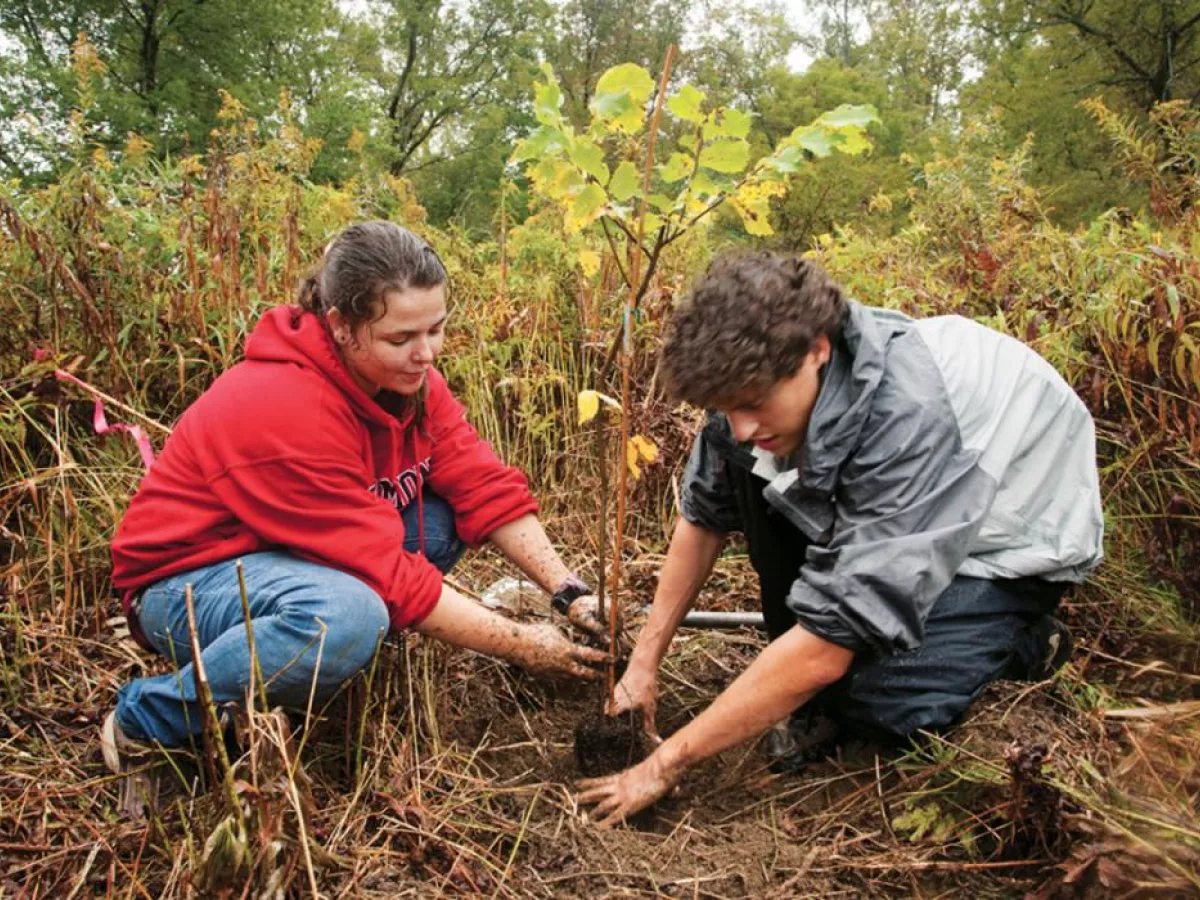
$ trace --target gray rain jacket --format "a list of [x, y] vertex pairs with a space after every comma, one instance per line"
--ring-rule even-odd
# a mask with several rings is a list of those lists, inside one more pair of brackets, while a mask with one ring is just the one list
[[1092, 416], [1053, 367], [1021, 342], [957, 315], [915, 320], [893, 311], [865, 307], [853, 301], [826, 369], [796, 469], [751, 445], [736, 444], [726, 416], [714, 412], [695, 442], [683, 477], [682, 515], [692, 523], [716, 532], [740, 531], [736, 502], [725, 475], [728, 466], [742, 466], [764, 477], [764, 497], [811, 541], [787, 602], [804, 628], [853, 651], [898, 652], [919, 646], [928, 610], [956, 574], [990, 579], [1035, 576], [1053, 581], [1078, 582], [1101, 561], [1103, 528]]

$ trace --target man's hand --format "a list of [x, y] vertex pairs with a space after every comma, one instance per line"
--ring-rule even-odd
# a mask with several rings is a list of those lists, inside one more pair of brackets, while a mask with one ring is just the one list
[[576, 785], [581, 791], [577, 799], [583, 804], [595, 804], [594, 816], [604, 816], [598, 823], [601, 828], [609, 828], [624, 821], [629, 817], [646, 808], [669, 792], [682, 775], [682, 768], [672, 766], [666, 762], [662, 751], [657, 751], [644, 761], [620, 773], [606, 777], [580, 780]]
[[511, 660], [534, 674], [567, 675], [593, 680], [600, 677], [601, 671], [597, 668], [610, 662], [610, 656], [603, 651], [575, 644], [552, 624], [545, 624], [519, 626], [521, 630], [517, 649]]
[[637, 710], [641, 713], [643, 729], [649, 740], [655, 746], [663, 742], [656, 729], [656, 714], [658, 694], [657, 671], [632, 661], [615, 689], [613, 700], [608, 704], [605, 711], [609, 715], [617, 716], [632, 710]]
[[[609, 626], [606, 618], [602, 620], [600, 616], [600, 605], [599, 598], [595, 595], [588, 594], [575, 599], [570, 603], [567, 614], [568, 618], [574, 626], [607, 644], [609, 639]], [[621, 625], [618, 617], [618, 631]], [[610, 611], [606, 609], [606, 614]]]

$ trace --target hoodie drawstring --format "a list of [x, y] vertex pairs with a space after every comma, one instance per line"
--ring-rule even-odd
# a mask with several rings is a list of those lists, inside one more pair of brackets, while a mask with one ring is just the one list
[[417, 488], [416, 495], [416, 501], [418, 505], [418, 528], [419, 546], [421, 554], [428, 559], [425, 549], [423, 486], [422, 457], [419, 436], [419, 426], [413, 428], [413, 437], [416, 465]]

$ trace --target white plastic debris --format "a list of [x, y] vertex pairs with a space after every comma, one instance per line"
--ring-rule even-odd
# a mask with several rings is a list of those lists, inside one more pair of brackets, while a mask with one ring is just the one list
[[484, 606], [493, 609], [500, 609], [514, 613], [536, 610], [539, 605], [547, 605], [548, 601], [543, 597], [538, 587], [531, 581], [505, 576], [492, 583], [480, 595], [480, 599]]

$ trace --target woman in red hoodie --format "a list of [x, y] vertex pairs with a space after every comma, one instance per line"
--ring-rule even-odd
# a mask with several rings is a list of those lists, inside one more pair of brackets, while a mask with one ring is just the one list
[[536, 503], [521, 472], [504, 465], [471, 427], [433, 364], [442, 346], [446, 319], [446, 273], [437, 255], [415, 235], [390, 222], [370, 222], [349, 227], [329, 246], [319, 272], [307, 281], [300, 306], [279, 306], [265, 313], [246, 343], [245, 360], [229, 369], [186, 411], [130, 504], [112, 547], [115, 586], [123, 593], [132, 633], [146, 646], [174, 660], [178, 672], [133, 681], [122, 688], [101, 736], [106, 761], [116, 772], [129, 752], [153, 743], [169, 747], [185, 744], [200, 727], [184, 593], [191, 586], [204, 670], [217, 703], [243, 700], [252, 664], [236, 571], [240, 559], [250, 602], [255, 648], [271, 702], [299, 708], [328, 696], [370, 661], [382, 631], [409, 629], [544, 673], [594, 677], [606, 654], [574, 644], [551, 624], [529, 625], [505, 620], [443, 584], [442, 577], [466, 546], [490, 541], [553, 597], [552, 605], [585, 630], [598, 631], [595, 597], [563, 564], [536, 518]]

